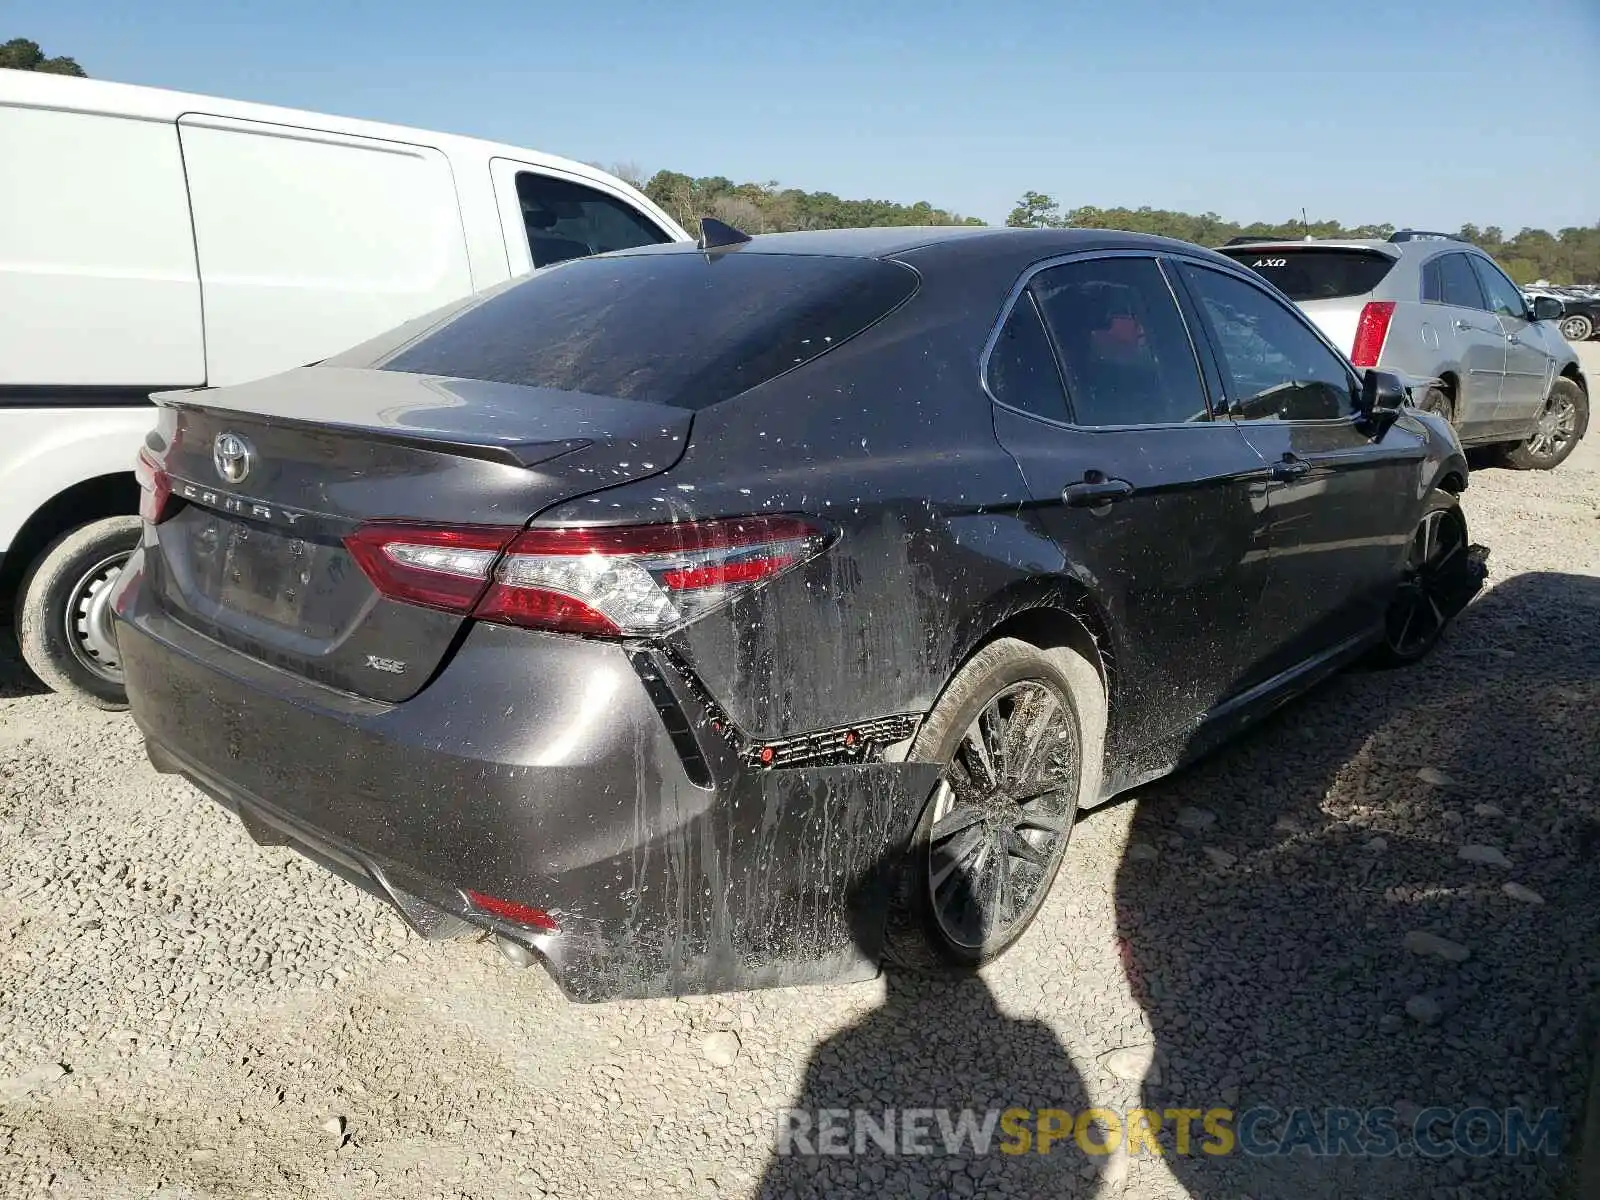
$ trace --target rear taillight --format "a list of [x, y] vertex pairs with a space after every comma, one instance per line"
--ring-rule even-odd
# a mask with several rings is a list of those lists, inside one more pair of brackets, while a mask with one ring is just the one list
[[464, 614], [470, 612], [484, 590], [495, 560], [518, 531], [516, 527], [450, 527], [394, 522], [377, 522], [362, 526], [344, 538], [345, 545], [359, 566], [383, 595], [412, 604]]
[[142, 447], [137, 453], [134, 472], [140, 491], [139, 513], [144, 520], [152, 524], [158, 524], [171, 514], [173, 509], [170, 477], [148, 449]]
[[522, 532], [482, 527], [445, 528], [384, 522], [364, 526], [345, 539], [353, 557], [381, 592], [393, 598], [473, 615], [481, 619], [539, 629], [602, 636], [658, 634], [696, 618], [813, 557], [828, 544], [825, 530], [807, 520], [785, 516], [754, 516], [659, 525], [577, 529], [534, 529]]
[[1379, 361], [1395, 308], [1395, 302], [1370, 302], [1365, 304], [1358, 319], [1351, 359], [1354, 365], [1361, 368], [1375, 367]]

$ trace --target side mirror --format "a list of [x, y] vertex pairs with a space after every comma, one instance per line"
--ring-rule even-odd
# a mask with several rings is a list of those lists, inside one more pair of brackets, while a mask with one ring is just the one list
[[1533, 298], [1530, 305], [1532, 321], [1558, 320], [1565, 312], [1563, 302], [1556, 297], [1539, 295]]
[[1408, 389], [1400, 377], [1390, 372], [1370, 368], [1364, 375], [1359, 403], [1360, 414], [1372, 430], [1374, 437], [1381, 439], [1398, 417], [1408, 398]]

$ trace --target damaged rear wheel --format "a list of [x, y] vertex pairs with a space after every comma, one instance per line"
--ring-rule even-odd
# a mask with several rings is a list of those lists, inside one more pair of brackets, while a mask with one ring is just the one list
[[889, 921], [886, 957], [891, 966], [922, 970], [973, 970], [1001, 954], [1023, 934], [1041, 907], [1063, 859], [1079, 807], [1099, 797], [1106, 717], [1105, 693], [1096, 667], [1069, 648], [1044, 649], [1007, 637], [983, 647], [956, 675], [921, 728], [908, 758], [941, 763], [943, 771], [913, 838]]

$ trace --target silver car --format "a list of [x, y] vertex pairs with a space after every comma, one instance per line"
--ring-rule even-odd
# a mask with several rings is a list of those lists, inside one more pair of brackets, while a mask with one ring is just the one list
[[1236, 239], [1220, 250], [1275, 284], [1362, 368], [1378, 367], [1407, 378], [1417, 406], [1441, 414], [1453, 423], [1463, 444], [1501, 448], [1506, 465], [1524, 469], [1551, 469], [1566, 459], [1586, 431], [1589, 412], [1587, 386], [1576, 355], [1559, 330], [1561, 303], [1546, 296], [1529, 301], [1485, 252], [1451, 236], [1405, 230], [1385, 240], [1320, 240], [1286, 241]]

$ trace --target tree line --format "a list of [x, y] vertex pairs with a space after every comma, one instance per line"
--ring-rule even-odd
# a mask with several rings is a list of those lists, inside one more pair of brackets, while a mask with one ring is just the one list
[[[921, 201], [908, 204], [886, 200], [841, 198], [833, 193], [786, 187], [775, 181], [737, 183], [723, 176], [699, 177], [663, 169], [647, 176], [633, 163], [603, 166], [643, 191], [685, 227], [693, 229], [701, 216], [711, 215], [751, 233], [871, 226], [938, 225], [981, 225], [985, 222]], [[1333, 220], [1238, 223], [1209, 212], [1198, 215], [1144, 206], [1136, 209], [1083, 206], [1064, 211], [1058, 202], [1044, 193], [1026, 191], [1006, 219], [1007, 226], [1109, 228], [1167, 236], [1204, 245], [1218, 245], [1236, 236], [1347, 238], [1386, 238], [1396, 229], [1390, 224], [1347, 226]], [[1564, 228], [1554, 233], [1527, 227], [1508, 238], [1498, 226], [1465, 225], [1453, 233], [1490, 253], [1519, 284], [1545, 279], [1553, 283], [1600, 282], [1600, 224]], [[38, 43], [21, 37], [0, 43], [0, 67], [85, 77], [83, 68], [70, 56], [47, 57]]]
[[[1396, 230], [1392, 224], [1348, 226], [1332, 220], [1239, 223], [1226, 220], [1214, 213], [1194, 214], [1144, 207], [1138, 209], [1081, 207], [1065, 211], [1049, 195], [1027, 191], [1005, 221], [1012, 227], [1069, 227], [1110, 228], [1164, 236], [1215, 247], [1238, 235], [1283, 238], [1386, 238]], [[1508, 238], [1500, 227], [1468, 224], [1448, 232], [1487, 251], [1519, 285], [1543, 279], [1553, 283], [1600, 282], [1600, 224], [1566, 227], [1554, 233], [1528, 227]]]
[[921, 200], [911, 204], [872, 199], [844, 199], [830, 192], [812, 192], [781, 185], [778, 181], [737, 183], [726, 177], [696, 177], [663, 169], [646, 178], [629, 163], [604, 168], [636, 185], [684, 226], [692, 230], [700, 217], [710, 215], [752, 234], [804, 230], [877, 226], [945, 225], [983, 225], [981, 220], [956, 214]]

